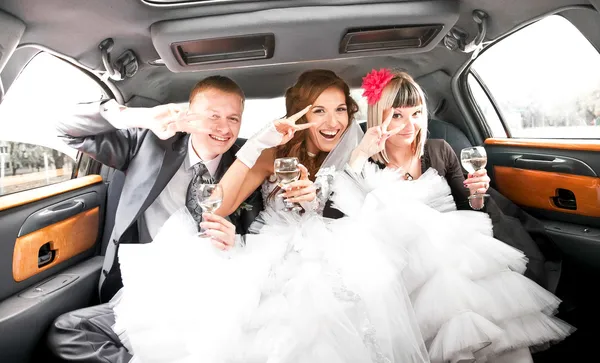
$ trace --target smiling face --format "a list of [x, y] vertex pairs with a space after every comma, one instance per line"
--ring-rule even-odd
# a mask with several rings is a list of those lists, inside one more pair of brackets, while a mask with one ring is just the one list
[[349, 122], [348, 108], [345, 95], [343, 91], [336, 87], [330, 87], [320, 94], [305, 117], [308, 123], [314, 124], [314, 126], [307, 130], [307, 150], [314, 154], [320, 152], [330, 152], [336, 146], [347, 127]]
[[388, 130], [401, 129], [398, 133], [388, 139], [382, 152], [372, 156], [375, 161], [385, 164], [389, 162], [388, 153], [401, 152], [409, 152], [419, 158], [423, 155], [427, 132], [428, 115], [425, 95], [420, 87], [411, 76], [404, 72], [394, 72], [393, 77], [382, 90], [379, 100], [375, 103], [369, 105], [367, 126], [371, 128], [381, 126], [391, 111], [393, 115]]
[[240, 130], [243, 107], [243, 100], [239, 95], [230, 92], [226, 92], [213, 88], [209, 88], [196, 94], [190, 103], [189, 113], [202, 115], [202, 119], [205, 127], [211, 131], [208, 133], [198, 133], [192, 134], [192, 145], [199, 157], [203, 160], [211, 160], [229, 150], [236, 140]]
[[[388, 129], [392, 130], [401, 127], [403, 128], [399, 133], [389, 138], [387, 142], [390, 146], [401, 147], [406, 147], [412, 145], [420, 131], [423, 119], [422, 105], [411, 107], [399, 107], [393, 108], [393, 113], [392, 120]], [[384, 115], [384, 119], [388, 116], [387, 111]]]
[[290, 117], [310, 105], [310, 109], [296, 124], [310, 123], [313, 127], [295, 133], [290, 141], [276, 148], [276, 157], [296, 157], [309, 170], [309, 178], [313, 180], [329, 152], [336, 147], [358, 110], [358, 105], [350, 95], [350, 90], [346, 82], [330, 70], [314, 69], [302, 73], [295, 84], [286, 90], [285, 98], [286, 104], [286, 117]]

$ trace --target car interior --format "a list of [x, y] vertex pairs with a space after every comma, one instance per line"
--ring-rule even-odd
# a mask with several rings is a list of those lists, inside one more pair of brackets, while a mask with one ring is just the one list
[[[563, 301], [557, 316], [578, 328], [568, 339], [533, 355], [535, 362], [597, 361], [594, 345], [600, 318], [595, 292], [600, 270], [600, 81], [590, 93], [592, 107], [582, 106], [581, 117], [561, 106], [561, 116], [555, 119], [540, 106], [535, 112], [521, 109], [517, 123], [512, 119], [519, 108], [511, 98], [537, 97], [543, 87], [548, 94], [568, 98], [572, 88], [582, 84], [567, 79], [597, 79], [598, 70], [582, 66], [594, 60], [600, 49], [600, 0], [92, 0], [3, 0], [0, 5], [0, 155], [4, 142], [27, 141], [23, 135], [36, 132], [20, 115], [34, 114], [40, 125], [51, 124], [55, 115], [68, 109], [65, 105], [111, 98], [130, 107], [148, 107], [168, 103], [184, 103], [194, 84], [206, 76], [218, 74], [230, 77], [240, 85], [249, 101], [272, 100], [283, 104], [281, 98], [302, 71], [318, 68], [333, 70], [358, 93], [363, 77], [374, 68], [405, 69], [425, 90], [429, 115], [428, 138], [445, 139], [457, 154], [470, 145], [484, 145], [488, 155], [487, 169], [495, 189], [539, 220], [562, 257], [562, 269], [556, 293]], [[61, 181], [0, 195], [0, 362], [53, 362], [44, 344], [48, 327], [58, 315], [98, 303], [98, 284], [125, 174], [94, 162], [88, 155], [74, 155], [72, 167]], [[83, 99], [82, 92], [50, 70], [41, 69], [31, 84], [48, 92], [21, 91], [32, 96], [10, 118], [3, 112], [30, 68], [43, 55], [89, 79], [99, 91], [98, 99]], [[243, 123], [255, 130], [272, 116], [265, 105], [256, 113], [244, 116]], [[522, 33], [530, 36], [501, 59], [499, 50]], [[29, 143], [52, 147], [61, 141], [49, 141], [53, 136], [43, 133]], [[547, 45], [558, 56], [535, 58], [536, 46]], [[59, 99], [63, 90], [82, 97], [66, 96], [59, 105], [43, 99]], [[526, 78], [540, 68], [547, 71], [541, 78]], [[9, 182], [9, 170], [3, 168], [0, 183]], [[581, 43], [588, 54], [568, 50]], [[23, 127], [12, 134], [4, 130], [20, 123]], [[553, 32], [534, 31], [540, 23]], [[252, 134], [240, 134], [239, 144]], [[563, 56], [567, 63], [552, 63]]]

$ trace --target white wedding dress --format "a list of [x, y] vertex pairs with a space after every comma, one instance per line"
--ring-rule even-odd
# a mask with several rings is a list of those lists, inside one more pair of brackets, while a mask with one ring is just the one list
[[[357, 222], [351, 219], [329, 220], [322, 217], [319, 211], [308, 212], [303, 215], [284, 211], [281, 198], [265, 198], [265, 209], [253, 226], [260, 233], [246, 235], [246, 246], [223, 252], [213, 247], [209, 240], [196, 238], [194, 221], [184, 208], [167, 221], [152, 243], [143, 245], [121, 245], [118, 253], [124, 287], [114, 307], [117, 325], [126, 332], [128, 344], [137, 360], [146, 363], [154, 362], [327, 363], [375, 362], [388, 363], [421, 363], [430, 362], [401, 273], [406, 264], [403, 246], [396, 252], [365, 229], [353, 227]], [[265, 180], [262, 195], [267, 196], [275, 185]], [[320, 178], [327, 190], [332, 176], [323, 174]]]
[[[564, 339], [573, 328], [552, 316], [559, 303], [558, 299], [522, 275], [527, 261], [521, 252], [493, 238], [490, 219], [485, 213], [456, 210], [448, 184], [434, 169], [429, 169], [418, 180], [406, 181], [397, 173], [368, 164], [360, 176], [347, 171], [321, 170], [317, 181], [322, 187], [321, 209], [302, 215], [283, 211], [281, 198], [265, 199], [266, 209], [254, 224], [259, 234], [247, 235], [246, 246], [225, 252], [215, 249], [209, 241], [195, 237], [194, 223], [185, 208], [170, 218], [150, 245], [120, 245], [119, 258], [125, 288], [114, 307], [118, 329], [125, 329], [136, 360], [143, 362], [345, 363], [352, 362], [483, 362], [497, 359], [507, 352]], [[332, 192], [332, 203], [347, 216], [334, 221], [320, 216], [324, 200]], [[268, 195], [274, 185], [267, 181], [263, 186], [263, 196]]]
[[400, 173], [390, 169], [381, 170], [374, 164], [367, 164], [360, 176], [350, 172], [336, 178], [332, 200], [335, 206], [356, 222], [353, 229], [370, 230], [367, 234], [376, 235], [383, 241], [389, 241], [390, 254], [406, 251], [407, 266], [401, 272], [432, 362], [516, 362], [532, 361], [526, 348], [562, 340], [575, 329], [553, 316], [561, 302], [557, 297], [522, 275], [526, 268], [527, 260], [521, 252], [493, 238], [491, 220], [487, 214], [474, 211], [457, 211], [448, 183], [433, 168], [427, 169], [419, 179], [412, 181], [403, 180]]

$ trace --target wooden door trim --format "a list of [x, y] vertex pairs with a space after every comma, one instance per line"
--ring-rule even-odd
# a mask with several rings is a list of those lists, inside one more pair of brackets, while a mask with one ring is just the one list
[[[519, 205], [534, 208], [591, 217], [600, 217], [600, 178], [542, 171], [521, 169], [502, 166], [494, 166], [494, 177], [498, 190], [510, 200]], [[551, 197], [555, 196], [558, 188], [571, 190], [575, 195], [577, 206], [576, 211], [557, 207]]]
[[86, 176], [58, 183], [11, 194], [3, 196], [0, 196], [0, 211], [6, 210], [31, 203], [51, 197], [93, 185], [102, 182], [102, 177], [99, 175], [89, 175]]
[[[99, 207], [82, 212], [69, 218], [25, 235], [16, 239], [13, 255], [13, 277], [16, 282], [25, 280], [92, 248], [97, 240], [100, 220]], [[54, 259], [48, 264], [38, 268], [38, 257], [40, 248], [48, 242], [51, 248], [54, 252]]]
[[528, 147], [542, 149], [553, 149], [577, 151], [587, 151], [600, 152], [600, 140], [584, 139], [531, 139], [509, 138], [489, 138], [485, 140], [485, 145], [490, 146], [524, 147]]

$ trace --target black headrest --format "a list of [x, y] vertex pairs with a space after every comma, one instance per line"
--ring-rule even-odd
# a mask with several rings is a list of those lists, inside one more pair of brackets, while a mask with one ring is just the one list
[[364, 131], [362, 132], [366, 132], [367, 128], [367, 122], [360, 122], [359, 124], [361, 128]]

